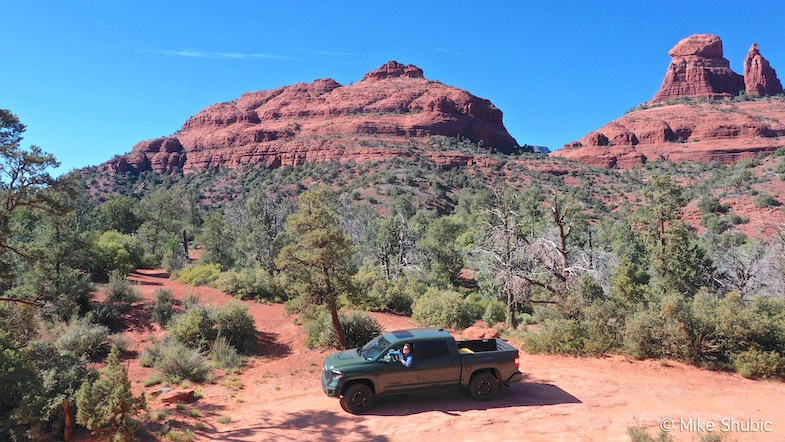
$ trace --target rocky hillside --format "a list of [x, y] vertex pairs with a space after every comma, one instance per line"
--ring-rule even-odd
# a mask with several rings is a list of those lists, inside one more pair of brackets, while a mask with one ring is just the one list
[[743, 75], [734, 73], [723, 55], [721, 39], [714, 35], [699, 34], [691, 36], [679, 42], [669, 53], [672, 58], [661, 87], [653, 99], [573, 143], [552, 154], [603, 167], [633, 168], [655, 160], [716, 162], [727, 164], [765, 152], [771, 152], [785, 145], [785, 99], [782, 86], [774, 70], [760, 53], [757, 44], [753, 44], [745, 60]]
[[[463, 137], [494, 151], [510, 153], [519, 150], [517, 143], [502, 124], [502, 112], [488, 100], [477, 97], [463, 90], [424, 78], [421, 68], [392, 61], [365, 75], [357, 84], [343, 86], [332, 79], [324, 79], [263, 91], [247, 93], [233, 101], [212, 105], [187, 120], [174, 136], [139, 142], [128, 155], [117, 157], [99, 167], [101, 171], [122, 172], [151, 170], [162, 173], [182, 170], [186, 173], [219, 168], [235, 168], [245, 165], [273, 168], [310, 162], [363, 162], [412, 156], [414, 152], [426, 148], [432, 136]], [[449, 155], [444, 152], [426, 152], [436, 163], [446, 165], [464, 165], [472, 162], [472, 156]]]

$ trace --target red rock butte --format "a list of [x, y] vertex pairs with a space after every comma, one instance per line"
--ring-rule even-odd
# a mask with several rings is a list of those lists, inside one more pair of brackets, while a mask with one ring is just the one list
[[129, 154], [117, 157], [98, 167], [101, 171], [119, 172], [152, 170], [163, 174], [181, 170], [187, 173], [216, 168], [234, 168], [250, 165], [269, 168], [323, 161], [360, 162], [409, 157], [420, 151], [442, 166], [453, 166], [472, 162], [472, 155], [427, 150], [432, 136], [462, 137], [501, 152], [513, 152], [519, 145], [502, 124], [502, 112], [489, 101], [457, 88], [425, 78], [421, 68], [392, 61], [365, 75], [357, 84], [343, 86], [332, 79], [322, 79], [271, 90], [247, 93], [235, 100], [210, 106], [188, 119], [174, 136], [139, 142]]
[[760, 53], [757, 44], [753, 44], [745, 60], [743, 77], [732, 71], [723, 55], [721, 40], [716, 35], [698, 34], [682, 40], [668, 52], [672, 58], [661, 87], [652, 100], [575, 142], [569, 143], [552, 155], [573, 159], [592, 165], [603, 167], [634, 168], [653, 160], [716, 162], [727, 164], [762, 153], [772, 152], [785, 144], [785, 101], [781, 98], [744, 100], [735, 98], [775, 96], [784, 92], [774, 70]]

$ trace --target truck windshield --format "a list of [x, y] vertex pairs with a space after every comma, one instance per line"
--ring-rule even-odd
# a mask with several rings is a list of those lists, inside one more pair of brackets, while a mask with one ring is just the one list
[[359, 349], [358, 352], [360, 356], [367, 360], [374, 360], [380, 356], [389, 346], [390, 342], [380, 335]]

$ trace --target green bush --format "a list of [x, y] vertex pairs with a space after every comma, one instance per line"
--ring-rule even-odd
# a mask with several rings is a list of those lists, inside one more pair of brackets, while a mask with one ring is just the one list
[[358, 293], [363, 295], [350, 299], [351, 304], [356, 308], [373, 311], [383, 311], [388, 310], [399, 314], [410, 315], [413, 301], [418, 295], [426, 290], [426, 285], [416, 278], [404, 275], [394, 279], [389, 279], [383, 275], [382, 270], [374, 266], [363, 266], [354, 277], [354, 281], [359, 288]]
[[426, 326], [443, 327], [462, 329], [471, 325], [473, 321], [471, 315], [462, 296], [457, 292], [449, 290], [443, 290], [430, 288], [423, 295], [416, 299], [412, 306], [412, 317], [419, 323]]
[[361, 346], [367, 343], [380, 334], [383, 330], [380, 323], [376, 319], [364, 312], [355, 312], [341, 319], [341, 323], [346, 337], [348, 347], [353, 348]]
[[[343, 328], [348, 347], [352, 348], [364, 345], [382, 332], [382, 328], [376, 319], [364, 312], [357, 312], [346, 316], [339, 312], [339, 320]], [[339, 348], [338, 337], [333, 325], [331, 315], [327, 309], [320, 308], [306, 320], [304, 327], [307, 336], [306, 345], [310, 348]]]
[[209, 344], [217, 337], [216, 324], [212, 308], [197, 305], [188, 309], [183, 313], [173, 317], [168, 327], [170, 335], [173, 339], [181, 343], [190, 347], [205, 350], [209, 347]]
[[94, 382], [88, 381], [84, 382], [77, 393], [76, 401], [77, 405], [77, 422], [107, 439], [118, 441], [130, 441], [134, 439], [135, 433], [139, 426], [139, 422], [134, 419], [140, 411], [146, 409], [146, 401], [143, 393], [140, 397], [133, 397], [125, 366], [120, 363], [117, 349], [113, 349], [108, 358], [108, 365], [101, 372], [100, 378]]
[[187, 380], [198, 382], [203, 381], [210, 370], [206, 363], [206, 359], [204, 355], [197, 350], [188, 347], [177, 341], [169, 340], [160, 347], [160, 354], [154, 365], [166, 376], [172, 381]]
[[[95, 379], [96, 373], [90, 369], [86, 360], [70, 353], [62, 352], [51, 341], [37, 340], [30, 343], [24, 350], [35, 369], [38, 379], [19, 397], [23, 399], [20, 406], [12, 416], [14, 429], [12, 438], [5, 438], [0, 428], [0, 440], [59, 440], [62, 436], [65, 423], [65, 412], [62, 404], [66, 399], [74, 406], [77, 392], [83, 382]], [[8, 372], [24, 379], [24, 372], [12, 371]], [[5, 368], [0, 362], [0, 373], [6, 373]], [[0, 392], [5, 388], [0, 381]], [[0, 397], [0, 404], [6, 401]], [[5, 420], [0, 416], [0, 423]]]
[[778, 200], [773, 196], [767, 193], [759, 193], [755, 199], [754, 204], [756, 208], [766, 208], [778, 206], [780, 204]]
[[125, 276], [143, 265], [144, 248], [140, 240], [136, 237], [111, 230], [103, 233], [97, 240], [94, 246], [95, 256], [93, 266], [93, 272], [98, 275], [107, 275], [113, 271], [119, 272]]
[[558, 318], [550, 318], [542, 323], [541, 329], [537, 332], [529, 332], [525, 333], [524, 347], [528, 352], [535, 353], [559, 354], [582, 355], [587, 354], [586, 347], [586, 343], [588, 339], [588, 333], [585, 327], [576, 320], [572, 319]]
[[66, 351], [78, 356], [87, 356], [93, 358], [104, 354], [109, 348], [109, 343], [108, 339], [110, 332], [108, 327], [91, 322], [89, 318], [73, 318], [69, 324], [60, 332], [56, 342], [57, 347], [64, 351]]
[[235, 347], [231, 345], [225, 337], [220, 336], [211, 344], [210, 348], [209, 357], [219, 366], [225, 369], [233, 369], [238, 368], [243, 365], [244, 360]]
[[703, 214], [720, 213], [725, 213], [729, 210], [729, 206], [721, 204], [719, 200], [715, 197], [709, 194], [701, 198], [698, 203], [699, 208]]
[[201, 263], [197, 263], [188, 266], [178, 273], [178, 278], [184, 283], [196, 286], [203, 285], [211, 285], [216, 282], [221, 272], [220, 264], [214, 263], [207, 264]]
[[750, 349], [734, 356], [733, 361], [734, 369], [745, 378], [766, 378], [777, 379], [785, 376], [785, 358], [776, 351], [765, 352], [755, 349]]
[[248, 310], [247, 306], [238, 301], [233, 300], [225, 304], [218, 309], [214, 311], [214, 318], [217, 329], [217, 334], [227, 339], [230, 344], [243, 354], [250, 354], [256, 348], [256, 332], [254, 320]]
[[15, 346], [5, 330], [0, 330], [0, 438], [11, 441], [11, 437], [19, 431], [15, 422], [12, 421], [12, 416], [21, 404], [26, 393], [39, 388], [37, 384], [39, 380], [36, 374], [36, 368], [23, 351]]
[[161, 326], [165, 327], [173, 315], [173, 310], [172, 291], [167, 289], [160, 288], [155, 291], [155, 299], [152, 308], [152, 314], [153, 320]]
[[251, 299], [271, 301], [277, 302], [285, 298], [285, 290], [279, 285], [275, 279], [269, 272], [262, 268], [251, 269], [246, 268], [239, 271], [229, 271], [221, 273], [213, 285], [220, 290], [237, 297], [240, 299]]
[[505, 304], [499, 301], [493, 300], [487, 304], [487, 306], [483, 314], [482, 319], [487, 324], [490, 326], [494, 325], [499, 322], [505, 322], [507, 313], [507, 308]]

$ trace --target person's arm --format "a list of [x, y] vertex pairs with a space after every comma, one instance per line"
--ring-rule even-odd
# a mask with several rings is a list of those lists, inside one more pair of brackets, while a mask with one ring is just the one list
[[413, 357], [410, 353], [408, 356], [404, 356], [402, 360], [401, 361], [406, 368], [410, 367], [413, 361]]

